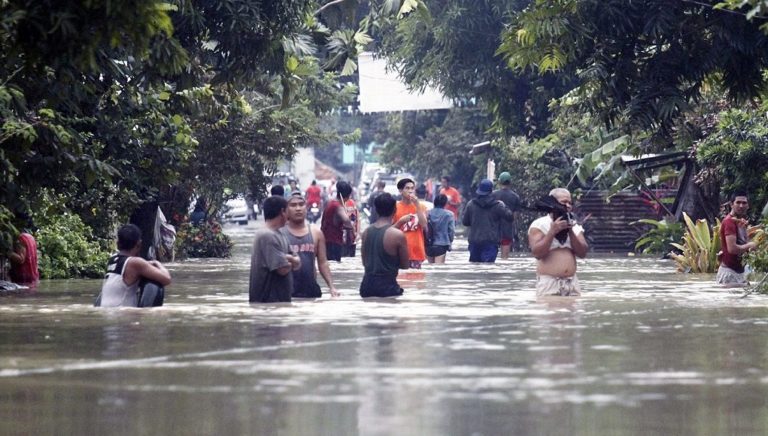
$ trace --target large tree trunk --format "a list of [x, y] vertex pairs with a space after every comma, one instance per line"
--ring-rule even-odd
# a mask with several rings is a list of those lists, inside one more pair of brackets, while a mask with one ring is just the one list
[[679, 206], [675, 212], [676, 220], [681, 221], [683, 212], [693, 219], [706, 219], [709, 223], [714, 223], [720, 212], [719, 189], [702, 189], [695, 181], [695, 177], [689, 177], [682, 191]]
[[155, 219], [156, 219], [158, 203], [157, 201], [150, 201], [142, 204], [135, 210], [130, 218], [130, 223], [138, 226], [142, 233], [142, 246], [140, 256], [148, 260], [153, 260], [148, 256], [150, 248], [153, 242], [154, 238]]

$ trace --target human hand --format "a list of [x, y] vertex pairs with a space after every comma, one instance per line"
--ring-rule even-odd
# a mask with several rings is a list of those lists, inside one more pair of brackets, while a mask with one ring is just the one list
[[749, 243], [745, 244], [745, 251], [747, 251], [747, 252], [755, 250], [757, 247], [757, 246], [756, 242], [747, 242]]
[[340, 295], [340, 294], [336, 289], [335, 287], [331, 287], [329, 290], [331, 297], [339, 297]]
[[297, 270], [300, 266], [300, 260], [299, 256], [290, 254], [286, 254], [286, 259], [291, 265], [292, 269]]
[[569, 230], [574, 226], [570, 222], [562, 217], [560, 217], [553, 222], [550, 228], [549, 233], [552, 235], [556, 235], [564, 230]]

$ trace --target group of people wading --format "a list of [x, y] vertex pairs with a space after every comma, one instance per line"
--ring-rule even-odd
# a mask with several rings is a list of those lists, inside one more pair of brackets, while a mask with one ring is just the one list
[[[252, 249], [249, 294], [249, 302], [287, 302], [294, 298], [320, 298], [322, 293], [317, 281], [317, 270], [322, 276], [332, 296], [337, 296], [328, 260], [340, 260], [343, 243], [341, 237], [344, 229], [352, 225], [343, 205], [352, 191], [348, 183], [340, 181], [337, 185], [338, 198], [329, 202], [324, 211], [320, 229], [306, 222], [307, 203], [300, 190], [294, 191], [287, 199], [282, 196], [270, 196], [263, 204], [265, 227], [256, 232]], [[381, 189], [373, 197], [373, 220], [360, 237], [364, 273], [359, 289], [360, 297], [392, 297], [402, 295], [404, 291], [397, 282], [398, 270], [420, 267], [426, 258], [433, 262], [443, 259], [453, 240], [456, 215], [445, 207], [449, 204], [448, 196], [441, 192], [435, 199], [433, 208], [428, 210], [419, 197], [413, 179], [403, 178], [397, 182], [400, 201]], [[576, 257], [585, 257], [588, 249], [582, 226], [561, 216], [552, 213], [535, 220], [528, 231], [529, 243], [537, 260], [537, 295], [579, 296], [580, 290], [576, 274]], [[468, 229], [470, 262], [494, 262], [503, 238], [503, 224], [514, 221], [513, 210], [496, 197], [491, 180], [482, 180], [478, 186], [475, 197], [467, 204], [461, 221]], [[550, 197], [570, 213], [572, 207], [571, 194], [565, 189], [553, 189]], [[519, 204], [519, 198], [515, 197], [513, 204]]]
[[[267, 198], [262, 206], [266, 225], [255, 232], [252, 250], [249, 286], [249, 302], [289, 302], [293, 298], [319, 298], [323, 294], [317, 280], [318, 270], [328, 287], [331, 297], [339, 295], [333, 281], [329, 260], [340, 260], [343, 230], [353, 225], [343, 205], [353, 191], [347, 182], [339, 182], [337, 199], [329, 202], [325, 209], [321, 228], [307, 223], [307, 201], [298, 189], [289, 196], [274, 195]], [[434, 208], [428, 211], [415, 191], [413, 180], [406, 178], [399, 181], [400, 201], [383, 191], [373, 197], [374, 219], [361, 235], [361, 256], [365, 271], [358, 291], [362, 297], [392, 297], [404, 294], [396, 279], [400, 269], [419, 268], [426, 257], [432, 262], [444, 257], [453, 240], [455, 213], [447, 208], [451, 202], [443, 192], [435, 197]], [[551, 190], [549, 197], [564, 213], [551, 212], [533, 221], [528, 230], [528, 243], [536, 261], [536, 296], [579, 296], [581, 291], [576, 274], [577, 266], [576, 258], [585, 258], [588, 250], [583, 228], [571, 218], [572, 200], [569, 190], [558, 188]], [[117, 253], [110, 258], [100, 297], [101, 307], [139, 306], [139, 283], [151, 281], [162, 287], [171, 284], [170, 272], [158, 261], [148, 261], [138, 256], [142, 245], [141, 232], [134, 224], [121, 226], [117, 234]], [[493, 262], [502, 240], [504, 224], [513, 221], [513, 214], [505, 201], [497, 199], [491, 180], [482, 180], [478, 186], [475, 197], [466, 206], [461, 223], [468, 226], [470, 262]], [[731, 211], [723, 221], [720, 230], [723, 251], [716, 281], [726, 285], [744, 285], [747, 276], [741, 256], [757, 247], [748, 239], [746, 214], [749, 206], [747, 193], [737, 192], [731, 198]], [[27, 233], [22, 233], [11, 259], [15, 268], [13, 278], [21, 282], [37, 282], [36, 248]], [[433, 227], [434, 235], [425, 235], [425, 227]]]

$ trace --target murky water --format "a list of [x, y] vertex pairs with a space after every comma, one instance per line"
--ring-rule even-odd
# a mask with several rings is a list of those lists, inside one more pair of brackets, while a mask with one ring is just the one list
[[470, 265], [460, 243], [445, 265], [401, 273], [400, 282], [407, 292], [401, 299], [364, 301], [356, 293], [363, 272], [358, 258], [331, 265], [342, 298], [255, 306], [247, 304], [248, 254], [254, 225], [228, 228], [238, 243], [233, 260], [192, 260], [168, 265], [175, 279], [162, 308], [105, 310], [90, 307], [100, 281], [45, 281], [35, 293], [0, 298], [0, 434], [170, 434], [361, 435], [640, 434], [765, 434], [768, 430], [768, 346], [768, 298], [754, 295], [744, 299], [712, 285], [713, 276], [676, 275], [672, 264], [652, 259], [600, 256], [579, 262], [579, 276], [586, 294], [581, 298], [537, 301], [533, 294], [532, 259], [519, 257], [490, 266]]

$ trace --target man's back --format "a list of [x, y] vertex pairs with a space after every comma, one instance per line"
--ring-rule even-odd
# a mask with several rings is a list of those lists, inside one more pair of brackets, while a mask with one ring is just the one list
[[275, 271], [290, 264], [285, 256], [290, 252], [286, 238], [278, 232], [270, 229], [260, 229], [256, 231], [252, 251], [249, 287], [249, 302], [290, 302], [293, 288], [293, 279], [292, 274], [281, 275]]
[[467, 237], [468, 241], [479, 243], [485, 242], [494, 243], [498, 243], [501, 238], [499, 226], [501, 221], [511, 221], [513, 216], [503, 203], [489, 195], [485, 195], [471, 200], [467, 206], [462, 221], [463, 225], [469, 227]]

